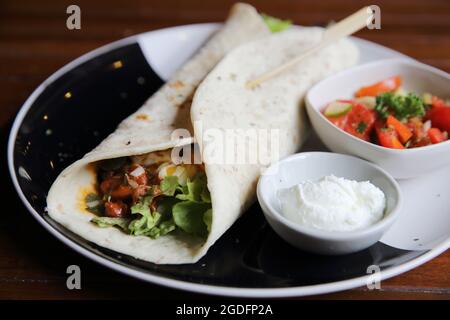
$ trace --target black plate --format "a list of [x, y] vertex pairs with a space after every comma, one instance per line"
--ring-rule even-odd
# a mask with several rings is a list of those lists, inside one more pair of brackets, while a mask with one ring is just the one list
[[[259, 205], [255, 204], [209, 251], [198, 263], [189, 265], [158, 265], [138, 260], [100, 247], [77, 236], [49, 218], [45, 211], [47, 192], [60, 171], [88, 152], [113, 131], [119, 122], [142, 105], [145, 100], [163, 84], [163, 80], [149, 66], [137, 43], [132, 43], [108, 51], [78, 65], [50, 83], [33, 102], [19, 126], [17, 136], [13, 143], [13, 168], [20, 188], [29, 204], [49, 225], [67, 238], [93, 253], [118, 264], [142, 273], [193, 283], [217, 286], [248, 288], [284, 288], [329, 283], [367, 275], [367, 267], [374, 264], [379, 266], [382, 270], [405, 263], [425, 253], [425, 251], [408, 251], [396, 249], [380, 243], [358, 253], [336, 257], [319, 256], [302, 252], [292, 247], [279, 238], [266, 223]], [[310, 149], [314, 149], [316, 142], [310, 142]]]

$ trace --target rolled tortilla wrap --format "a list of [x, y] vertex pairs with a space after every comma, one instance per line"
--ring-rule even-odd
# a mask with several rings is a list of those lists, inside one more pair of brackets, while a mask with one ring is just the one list
[[142, 154], [154, 151], [169, 149], [184, 142], [191, 143], [193, 138], [180, 141], [171, 137], [174, 129], [183, 128], [190, 130], [192, 127], [189, 114], [192, 97], [198, 85], [225, 54], [240, 44], [267, 36], [270, 32], [258, 13], [251, 5], [239, 3], [233, 6], [223, 27], [184, 65], [174, 75], [164, 86], [149, 98], [141, 108], [122, 122], [115, 131], [93, 150], [64, 170], [57, 178], [49, 190], [47, 201], [47, 210], [51, 218], [88, 240], [102, 246], [140, 259], [158, 263], [189, 263], [197, 260], [196, 253], [203, 244], [203, 239], [186, 235], [168, 235], [155, 240], [142, 236], [130, 236], [115, 228], [100, 228], [90, 222], [93, 215], [86, 211], [83, 195], [93, 190], [96, 178], [89, 164], [101, 160]]
[[[293, 28], [240, 46], [227, 55], [204, 80], [195, 93], [191, 109], [191, 118], [193, 123], [195, 137], [200, 147], [211, 194], [213, 216], [211, 230], [207, 242], [197, 254], [197, 257], [204, 255], [210, 246], [220, 237], [255, 200], [257, 180], [265, 168], [278, 159], [294, 153], [298, 150], [306, 139], [309, 127], [303, 104], [303, 97], [312, 85], [333, 73], [354, 65], [358, 59], [358, 51], [355, 45], [346, 39], [333, 44], [284, 73], [275, 78], [263, 83], [255, 89], [246, 89], [246, 82], [276, 67], [298, 55], [320, 40], [323, 34], [323, 28]], [[256, 165], [249, 161], [251, 154], [246, 155], [248, 164], [241, 164], [242, 155], [240, 150], [235, 151], [234, 157], [236, 164], [227, 164], [233, 149], [237, 149], [239, 142], [249, 140], [250, 150], [246, 146], [243, 151], [258, 152]], [[229, 135], [231, 130], [235, 143], [230, 147], [219, 138]], [[214, 157], [218, 154], [224, 154], [227, 163], [218, 163]], [[273, 131], [275, 141], [264, 141], [264, 131], [269, 137]], [[257, 138], [251, 135], [257, 130]]]

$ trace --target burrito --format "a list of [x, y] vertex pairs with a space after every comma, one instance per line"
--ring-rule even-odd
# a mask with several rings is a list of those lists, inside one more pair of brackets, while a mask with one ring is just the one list
[[347, 40], [337, 42], [283, 74], [253, 89], [246, 89], [245, 82], [299, 54], [321, 39], [324, 30], [319, 28], [299, 28], [271, 34], [263, 20], [251, 6], [239, 4], [234, 6], [229, 19], [221, 30], [185, 65], [135, 113], [123, 121], [116, 130], [97, 147], [63, 171], [52, 185], [47, 198], [47, 207], [50, 217], [78, 235], [103, 247], [143, 260], [160, 264], [196, 263], [225, 231], [230, 227], [255, 199], [256, 183], [262, 171], [275, 160], [298, 151], [307, 136], [308, 124], [301, 100], [311, 85], [330, 74], [356, 63], [358, 54], [356, 47]]

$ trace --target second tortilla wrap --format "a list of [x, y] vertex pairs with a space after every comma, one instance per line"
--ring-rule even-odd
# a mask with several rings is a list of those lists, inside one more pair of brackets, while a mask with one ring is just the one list
[[[191, 109], [191, 117], [194, 127], [194, 133], [202, 154], [211, 195], [213, 216], [211, 230], [206, 244], [196, 256], [202, 256], [208, 249], [236, 220], [255, 200], [257, 181], [264, 169], [274, 162], [299, 150], [307, 136], [309, 126], [303, 106], [303, 97], [312, 85], [333, 73], [356, 64], [358, 59], [358, 49], [347, 38], [325, 48], [315, 55], [275, 78], [263, 83], [254, 89], [246, 89], [246, 82], [255, 78], [267, 70], [271, 70], [298, 55], [320, 41], [323, 34], [323, 28], [294, 28], [238, 47], [225, 57], [207, 77], [196, 91]], [[247, 151], [247, 162], [252, 152], [257, 152], [257, 163], [242, 164], [238, 162], [241, 151]], [[235, 142], [229, 149], [222, 138], [232, 133]], [[264, 132], [269, 136], [272, 129], [275, 133], [276, 141], [264, 140]], [[247, 149], [237, 149], [237, 143], [248, 140]], [[225, 155], [221, 159], [217, 162], [217, 154]], [[229, 157], [230, 153], [235, 155], [233, 164], [233, 156]]]
[[[197, 260], [196, 252], [203, 245], [203, 240], [187, 235], [176, 236], [170, 234], [155, 240], [142, 236], [130, 236], [115, 228], [100, 228], [90, 222], [93, 215], [85, 210], [83, 195], [93, 190], [97, 179], [91, 169], [90, 164], [101, 160], [142, 154], [174, 147], [181, 142], [171, 137], [174, 129], [182, 128], [192, 130], [190, 118], [190, 107], [193, 95], [198, 85], [225, 54], [240, 44], [267, 36], [271, 33], [255, 8], [247, 4], [239, 3], [234, 5], [224, 26], [184, 65], [174, 75], [165, 85], [149, 98], [141, 108], [122, 122], [115, 131], [104, 140], [93, 150], [64, 170], [57, 178], [49, 190], [47, 201], [47, 209], [50, 217], [77, 234], [88, 240], [106, 248], [144, 260], [159, 263], [189, 263]], [[192, 138], [182, 140], [186, 143], [192, 143]]]

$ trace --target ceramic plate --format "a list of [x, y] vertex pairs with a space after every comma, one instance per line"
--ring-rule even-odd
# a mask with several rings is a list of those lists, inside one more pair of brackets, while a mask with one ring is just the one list
[[[405, 196], [405, 205], [400, 217], [381, 241], [361, 252], [345, 256], [331, 257], [308, 254], [292, 247], [279, 238], [267, 224], [257, 203], [228, 230], [198, 263], [189, 265], [158, 265], [142, 261], [102, 248], [79, 237], [50, 219], [45, 212], [46, 196], [50, 186], [61, 170], [88, 152], [113, 131], [119, 122], [142, 105], [170, 76], [221, 25], [217, 24], [198, 24], [158, 30], [127, 38], [92, 51], [63, 67], [41, 84], [26, 101], [16, 118], [10, 136], [8, 150], [9, 169], [18, 194], [33, 216], [54, 236], [81, 254], [110, 268], [142, 280], [166, 286], [203, 293], [233, 296], [264, 297], [300, 296], [338, 291], [365, 285], [368, 278], [367, 268], [372, 265], [380, 266], [382, 279], [394, 276], [411, 269], [431, 259], [447, 249], [450, 243], [450, 190], [445, 182], [450, 180], [450, 167], [418, 180], [401, 181], [401, 186]], [[386, 58], [401, 57], [400, 53], [364, 40], [353, 38], [361, 53], [360, 63]], [[313, 133], [303, 150], [326, 150]]]

